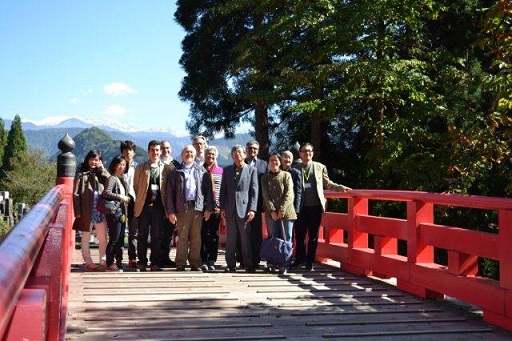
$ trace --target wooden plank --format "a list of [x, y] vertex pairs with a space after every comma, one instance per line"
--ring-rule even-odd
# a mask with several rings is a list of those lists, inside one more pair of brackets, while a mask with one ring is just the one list
[[[70, 297], [68, 307], [68, 324], [66, 340], [116, 340], [262, 340], [287, 339], [309, 341], [327, 338], [353, 338], [375, 340], [375, 335], [406, 340], [428, 340], [434, 338], [442, 340], [462, 339], [466, 341], [487, 339], [500, 340], [512, 340], [512, 334], [486, 324], [480, 317], [435, 301], [421, 299], [404, 293], [385, 283], [367, 278], [359, 278], [342, 272], [335, 268], [318, 265], [313, 273], [303, 270], [291, 271], [285, 276], [261, 271], [250, 275], [240, 270], [235, 273], [225, 273], [221, 270], [212, 273], [180, 272], [169, 269], [159, 272], [90, 273], [77, 270], [72, 273], [70, 279]], [[77, 250], [74, 255], [74, 269], [80, 269], [81, 256]], [[441, 334], [421, 334], [428, 330]], [[223, 259], [223, 250], [218, 258]]]

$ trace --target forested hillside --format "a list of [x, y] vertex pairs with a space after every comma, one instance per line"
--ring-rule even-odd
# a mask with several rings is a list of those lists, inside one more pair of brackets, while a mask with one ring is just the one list
[[[57, 146], [60, 139], [67, 133], [74, 139], [76, 146], [74, 153], [77, 158], [77, 164], [81, 163], [89, 150], [93, 148], [100, 150], [103, 153], [105, 162], [108, 163], [115, 155], [119, 154], [119, 141], [129, 140], [133, 141], [137, 146], [136, 160], [140, 161], [145, 159], [147, 155], [146, 152], [148, 142], [154, 139], [160, 141], [165, 140], [169, 140], [173, 146], [173, 157], [180, 159], [179, 154], [182, 147], [191, 143], [190, 137], [178, 137], [174, 136], [169, 133], [159, 132], [143, 132], [125, 133], [118, 131], [112, 131], [108, 132], [94, 127], [90, 128], [49, 128], [34, 130], [25, 130], [24, 133], [30, 150], [41, 149], [44, 157], [54, 162], [59, 151]], [[219, 150], [219, 164], [227, 164], [231, 162], [229, 152], [232, 146], [236, 144], [244, 144], [251, 139], [250, 134], [244, 133], [235, 135], [233, 139], [215, 139], [210, 141], [210, 145], [215, 145]]]

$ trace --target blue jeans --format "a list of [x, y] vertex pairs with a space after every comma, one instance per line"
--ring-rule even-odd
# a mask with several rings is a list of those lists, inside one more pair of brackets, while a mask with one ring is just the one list
[[[269, 236], [273, 236], [284, 240], [288, 242], [292, 242], [292, 236], [294, 220], [281, 220], [275, 221], [271, 219], [267, 219], [267, 232]], [[282, 224], [284, 228], [285, 236], [283, 236], [283, 231]]]

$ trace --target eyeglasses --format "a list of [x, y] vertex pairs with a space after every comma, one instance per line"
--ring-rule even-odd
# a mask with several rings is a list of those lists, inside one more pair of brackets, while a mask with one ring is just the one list
[[307, 149], [309, 150], [303, 150], [299, 152], [303, 153], [313, 153], [313, 150]]
[[256, 147], [247, 147], [248, 150], [257, 150], [260, 148]]

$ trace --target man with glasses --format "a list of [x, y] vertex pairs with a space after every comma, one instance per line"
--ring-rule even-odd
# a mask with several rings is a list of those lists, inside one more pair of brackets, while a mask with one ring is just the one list
[[193, 139], [192, 143], [196, 151], [196, 155], [195, 162], [197, 166], [203, 166], [205, 159], [205, 151], [208, 146], [207, 141], [205, 137], [201, 135], [196, 135]]
[[225, 219], [226, 223], [226, 251], [225, 255], [227, 266], [226, 272], [236, 272], [236, 264], [237, 242], [240, 239], [242, 258], [245, 265], [246, 271], [251, 273], [255, 272], [255, 266], [252, 262], [252, 248], [255, 246], [250, 243], [250, 224], [255, 216], [257, 204], [258, 182], [255, 168], [245, 163], [246, 154], [243, 145], [235, 145], [230, 152], [234, 163], [224, 168], [222, 176], [219, 199], [221, 217]]
[[[291, 267], [296, 267], [305, 264], [305, 270], [313, 270], [313, 262], [315, 261], [319, 230], [323, 213], [326, 207], [326, 199], [323, 192], [326, 189], [344, 192], [351, 190], [351, 188], [335, 183], [329, 179], [327, 168], [322, 164], [312, 160], [314, 154], [313, 147], [310, 143], [304, 143], [299, 150], [302, 162], [295, 167], [301, 172], [302, 178], [302, 185], [301, 206], [295, 226], [296, 246], [296, 258]], [[307, 252], [306, 249], [306, 235], [308, 235]]]
[[259, 150], [259, 143], [255, 139], [246, 143], [246, 149], [247, 157], [245, 161], [248, 165], [256, 168], [257, 172], [259, 191], [258, 190], [257, 209], [255, 216], [250, 225], [250, 240], [252, 247], [251, 257], [253, 266], [257, 268], [259, 267], [260, 257], [260, 249], [262, 241], [262, 222], [263, 202], [261, 190], [261, 180], [262, 176], [269, 172], [267, 162], [258, 158]]

